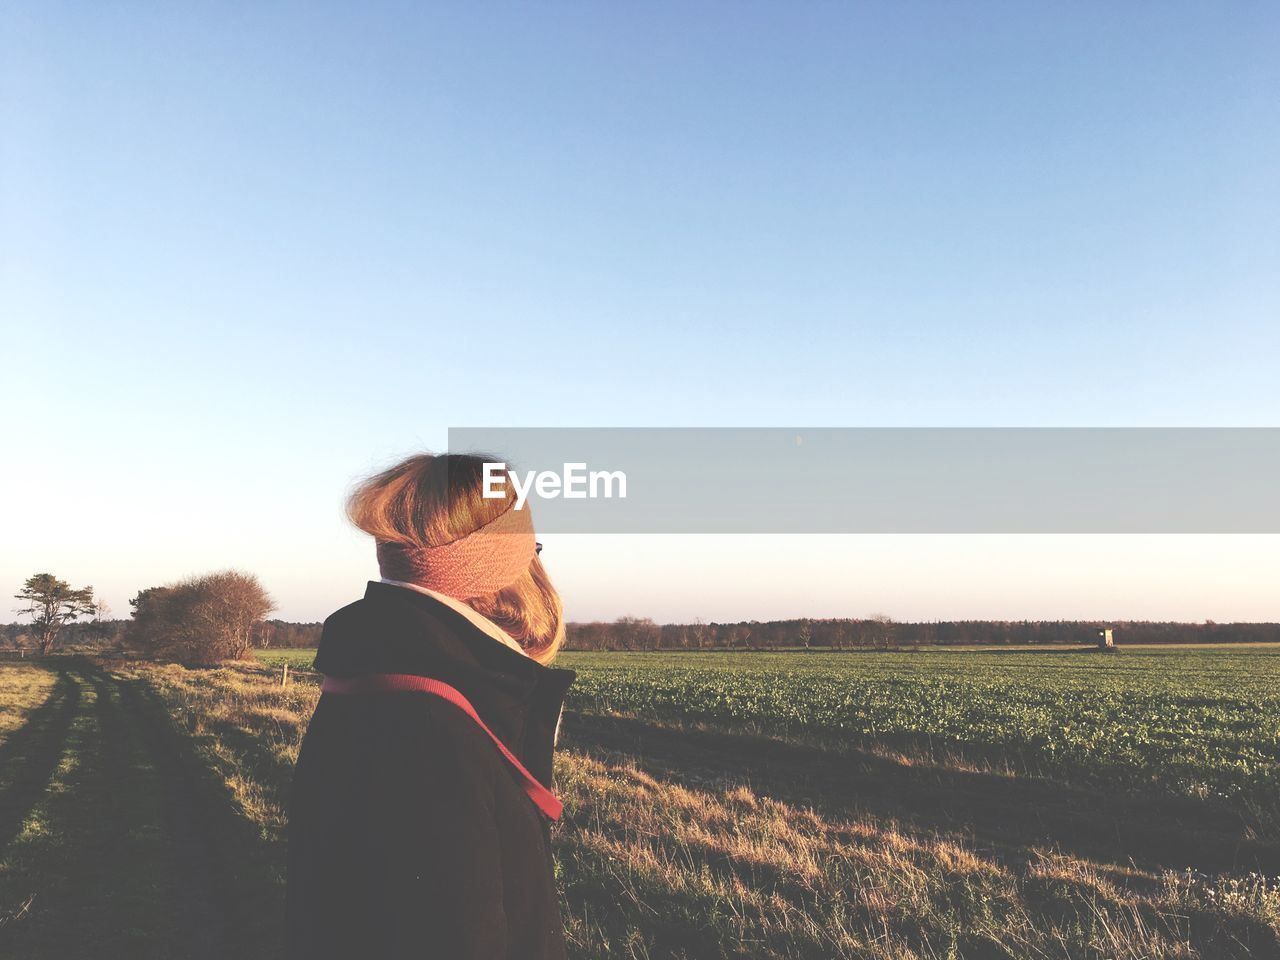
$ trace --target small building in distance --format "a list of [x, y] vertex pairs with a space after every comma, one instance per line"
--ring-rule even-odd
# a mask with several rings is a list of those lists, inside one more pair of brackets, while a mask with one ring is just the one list
[[1098, 631], [1099, 636], [1098, 649], [1105, 651], [1111, 651], [1115, 649], [1115, 645], [1113, 635], [1113, 628], [1103, 628]]

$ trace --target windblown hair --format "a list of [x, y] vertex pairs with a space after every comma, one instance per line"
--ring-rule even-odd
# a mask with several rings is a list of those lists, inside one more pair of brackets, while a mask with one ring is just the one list
[[[459, 454], [422, 454], [411, 457], [361, 482], [348, 497], [346, 512], [353, 524], [376, 539], [419, 547], [438, 547], [470, 534], [510, 509], [515, 497], [511, 484], [505, 484], [506, 498], [483, 498], [483, 465], [497, 458]], [[535, 660], [545, 665], [554, 658], [566, 637], [561, 600], [537, 555], [521, 578], [496, 593], [464, 601], [474, 610], [499, 625]]]

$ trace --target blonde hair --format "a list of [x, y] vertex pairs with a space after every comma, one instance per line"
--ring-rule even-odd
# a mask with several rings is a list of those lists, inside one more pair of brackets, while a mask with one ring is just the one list
[[[347, 499], [346, 513], [354, 525], [378, 540], [420, 547], [437, 547], [468, 535], [507, 511], [516, 497], [511, 485], [506, 483], [506, 497], [483, 498], [483, 465], [498, 459], [485, 456], [458, 454], [419, 454], [409, 458], [359, 483]], [[473, 610], [497, 624], [515, 640], [529, 657], [545, 665], [554, 659], [565, 638], [561, 600], [537, 555], [517, 581], [490, 595], [465, 600]]]

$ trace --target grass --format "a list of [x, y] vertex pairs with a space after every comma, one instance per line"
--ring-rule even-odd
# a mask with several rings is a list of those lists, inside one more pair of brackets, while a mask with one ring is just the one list
[[[1042, 653], [565, 655], [560, 662], [579, 670], [561, 737], [556, 786], [567, 808], [554, 836], [572, 958], [587, 958], [1056, 958], [1062, 960], [1280, 957], [1280, 847], [1239, 790], [1232, 758], [1274, 755], [1271, 672], [1277, 664], [1232, 650], [1167, 650], [1105, 657]], [[282, 898], [284, 813], [293, 761], [317, 693], [309, 651], [288, 651], [294, 669], [289, 687], [280, 687], [280, 659], [213, 669], [52, 661], [0, 667], [0, 816], [17, 826], [0, 851], [0, 917], [30, 909], [0, 928], [0, 954], [29, 957], [277, 955]], [[1184, 752], [1203, 791], [1189, 790], [1170, 753], [1113, 750], [1114, 733], [1155, 702], [1160, 736], [1212, 737], [1213, 750]], [[1064, 765], [1037, 739], [1051, 718], [1062, 724], [1101, 716], [1097, 747]], [[1007, 712], [1030, 725], [994, 736], [982, 724]], [[194, 864], [209, 879], [204, 889], [177, 894]], [[800, 712], [780, 714], [774, 706], [800, 697]], [[199, 811], [184, 824], [172, 817], [175, 806]], [[708, 698], [716, 688], [729, 696], [713, 711]], [[934, 698], [955, 710], [927, 709]]]
[[908, 653], [570, 654], [563, 661], [581, 672], [569, 696], [569, 707], [585, 713], [642, 717], [656, 722], [768, 734], [836, 750], [869, 749], [906, 761], [952, 767], [965, 764], [1014, 776], [1055, 776], [1081, 785], [1135, 788], [1182, 797], [1219, 799], [1238, 810], [1262, 834], [1280, 838], [1280, 648], [1158, 647], [1152, 646], [1105, 655], [1056, 649], [957, 652], [942, 650]]
[[803, 654], [571, 654], [562, 661], [579, 671], [566, 720], [561, 778], [569, 803], [559, 853], [579, 956], [972, 957], [1268, 957], [1278, 955], [1280, 851], [1266, 791], [1275, 781], [1280, 660], [1273, 650], [1149, 649], [1108, 656], [1042, 651]]
[[287, 662], [292, 667], [303, 667], [310, 668], [316, 653], [315, 648], [300, 648], [296, 649], [284, 649], [262, 650], [256, 651], [255, 655], [258, 661], [271, 665], [279, 666]]
[[274, 955], [257, 933], [269, 919], [258, 909], [263, 895], [279, 888], [279, 876], [264, 876], [256, 830], [188, 751], [147, 681], [103, 669], [82, 658], [54, 658], [42, 664], [0, 667], [0, 693], [7, 713], [25, 711], [25, 723], [9, 730], [0, 751], [0, 955], [42, 960], [88, 957], [220, 957], [229, 949], [250, 957]]

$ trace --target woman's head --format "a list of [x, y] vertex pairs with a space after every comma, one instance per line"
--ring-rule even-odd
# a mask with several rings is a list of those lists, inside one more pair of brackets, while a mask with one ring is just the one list
[[[397, 551], [400, 558], [440, 556], [438, 549], [448, 546], [449, 563], [456, 564], [460, 556], [467, 562], [512, 571], [499, 576], [499, 580], [515, 579], [484, 594], [462, 598], [472, 609], [498, 624], [534, 659], [545, 664], [554, 657], [565, 638], [561, 602], [539, 558], [532, 552], [532, 535], [526, 516], [516, 515], [512, 485], [505, 483], [500, 497], [484, 497], [484, 464], [497, 461], [488, 457], [457, 454], [434, 455], [424, 454], [411, 457], [359, 484], [349, 497], [346, 511], [353, 523], [380, 543], [380, 558]], [[511, 531], [507, 536], [480, 537], [461, 542], [481, 529]]]

